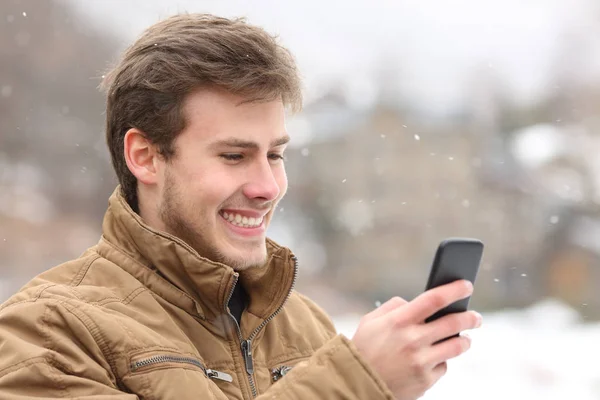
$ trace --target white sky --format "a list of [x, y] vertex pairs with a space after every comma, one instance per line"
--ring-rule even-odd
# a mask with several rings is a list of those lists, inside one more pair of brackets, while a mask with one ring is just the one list
[[282, 41], [296, 56], [306, 81], [309, 99], [333, 80], [340, 80], [354, 95], [368, 97], [375, 70], [392, 71], [402, 78], [401, 91], [416, 107], [444, 113], [468, 101], [469, 91], [465, 89], [465, 83], [471, 80], [475, 69], [502, 78], [516, 99], [527, 102], [552, 89], [553, 83], [548, 80], [550, 66], [557, 58], [567, 36], [573, 38], [568, 48], [571, 66], [577, 76], [600, 76], [600, 16], [600, 3], [593, 0], [406, 0], [399, 1], [367, 0], [326, 1], [308, 0], [297, 1], [187, 0], [171, 1], [153, 0], [67, 0], [92, 21], [122, 34], [124, 46], [150, 24], [179, 11], [209, 12], [225, 16], [247, 16], [250, 22], [264, 27], [270, 32], [280, 34]]

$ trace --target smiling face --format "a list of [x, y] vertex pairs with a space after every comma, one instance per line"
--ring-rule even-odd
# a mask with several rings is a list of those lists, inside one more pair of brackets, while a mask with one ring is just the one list
[[272, 218], [276, 206], [287, 190], [287, 180], [282, 157], [288, 138], [285, 129], [285, 111], [282, 101], [242, 103], [244, 99], [223, 91], [203, 89], [192, 93], [183, 104], [188, 126], [175, 138], [175, 156], [168, 161], [156, 156], [152, 163], [156, 177], [141, 183], [138, 176], [141, 215], [150, 225], [179, 237], [195, 249], [203, 257], [229, 265], [237, 270], [264, 264], [266, 260], [266, 230]]

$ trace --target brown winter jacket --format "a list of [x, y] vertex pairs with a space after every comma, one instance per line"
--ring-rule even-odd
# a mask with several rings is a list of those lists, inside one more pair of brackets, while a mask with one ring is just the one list
[[[296, 259], [288, 249], [268, 241], [269, 262], [265, 267], [237, 273], [230, 267], [204, 259], [182, 241], [168, 234], [151, 229], [128, 207], [118, 188], [110, 199], [103, 225], [103, 236], [97, 245], [89, 249], [79, 258], [56, 267], [35, 278], [0, 307], [0, 399], [66, 398], [123, 400], [128, 399], [261, 399], [393, 399], [391, 393], [346, 337], [336, 334], [331, 321], [321, 309], [293, 289], [297, 271]], [[239, 327], [226, 306], [238, 278], [248, 292], [250, 300]]]

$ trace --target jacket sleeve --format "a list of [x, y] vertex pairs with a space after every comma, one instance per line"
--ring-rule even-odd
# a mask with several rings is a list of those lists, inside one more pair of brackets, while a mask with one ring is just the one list
[[17, 400], [38, 398], [51, 399], [77, 398], [83, 400], [101, 399], [114, 400], [135, 400], [137, 396], [120, 391], [108, 361], [104, 359], [101, 349], [91, 336], [81, 320], [58, 300], [52, 299], [30, 299], [4, 306], [0, 311], [0, 397]]
[[337, 335], [322, 347], [309, 359], [297, 365], [282, 379], [276, 383], [267, 391], [255, 400], [277, 399], [286, 400], [322, 399], [373, 400], [394, 400], [394, 396], [376, 373], [361, 357], [352, 342], [343, 335]]

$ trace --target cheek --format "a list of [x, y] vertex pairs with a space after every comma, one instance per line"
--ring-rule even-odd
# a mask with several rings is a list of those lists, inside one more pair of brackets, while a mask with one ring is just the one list
[[210, 168], [206, 167], [200, 172], [189, 174], [188, 179], [184, 184], [189, 188], [188, 193], [196, 207], [202, 208], [202, 212], [210, 213], [214, 209], [218, 208], [236, 192], [240, 185], [239, 178], [239, 173], [232, 173], [226, 170], [218, 168]]

